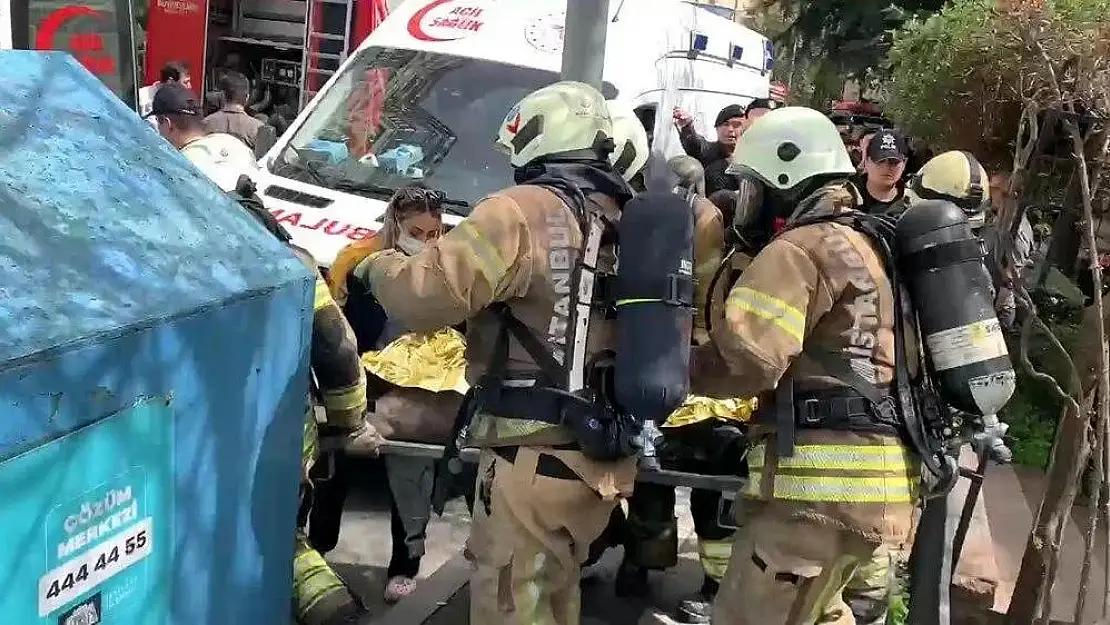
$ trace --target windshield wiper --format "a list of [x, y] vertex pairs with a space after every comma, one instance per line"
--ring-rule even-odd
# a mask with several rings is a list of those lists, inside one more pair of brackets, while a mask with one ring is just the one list
[[471, 205], [468, 201], [447, 197], [443, 197], [441, 200], [441, 205], [443, 205], [445, 211], [453, 215], [466, 218], [470, 212]]
[[329, 185], [326, 178], [320, 171], [313, 162], [308, 159], [300, 149], [290, 143], [286, 146], [295, 153], [298, 159], [296, 163], [290, 163], [287, 159], [283, 159], [283, 164], [288, 167], [291, 167], [297, 170], [307, 172], [312, 179], [320, 186], [327, 188]]
[[328, 186], [334, 190], [350, 192], [371, 197], [378, 197], [388, 199], [395, 193], [395, 189], [382, 185], [366, 182], [358, 182], [347, 179], [341, 179]]
[[[355, 193], [366, 196], [390, 199], [397, 190], [387, 186], [366, 182], [361, 182], [345, 179], [332, 183], [329, 187], [335, 190]], [[468, 201], [452, 198], [442, 197], [440, 202], [445, 212], [460, 217], [468, 216], [471, 205]]]

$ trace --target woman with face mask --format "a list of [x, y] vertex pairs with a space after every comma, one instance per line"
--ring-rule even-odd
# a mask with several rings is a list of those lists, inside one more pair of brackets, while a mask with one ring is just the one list
[[[442, 233], [441, 193], [417, 185], [399, 189], [391, 198], [384, 217], [384, 227], [372, 238], [347, 245], [339, 254], [330, 271], [329, 284], [355, 332], [367, 377], [369, 421], [384, 439], [439, 444], [447, 443], [465, 388], [463, 373], [465, 366], [463, 337], [450, 327], [429, 335], [410, 334], [387, 318], [354, 268], [373, 253], [392, 248], [413, 257]], [[387, 603], [396, 602], [413, 591], [425, 548], [426, 530], [431, 514], [431, 500], [435, 474], [434, 459], [386, 454], [384, 460], [391, 497], [391, 522], [392, 552], [384, 598]]]
[[389, 201], [383, 220], [384, 227], [372, 237], [349, 244], [340, 251], [330, 270], [329, 281], [334, 299], [342, 306], [347, 302], [348, 284], [352, 270], [369, 255], [385, 249], [397, 249], [409, 255], [416, 255], [428, 241], [437, 238], [442, 231], [442, 196], [440, 192], [417, 185], [410, 185], [397, 190]]

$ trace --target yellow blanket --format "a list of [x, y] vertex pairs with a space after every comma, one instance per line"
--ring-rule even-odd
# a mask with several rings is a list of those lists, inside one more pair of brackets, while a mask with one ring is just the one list
[[757, 399], [716, 399], [695, 395], [689, 395], [683, 405], [670, 415], [662, 427], [681, 427], [712, 418], [745, 422], [749, 420], [757, 405]]
[[368, 352], [362, 355], [361, 360], [366, 370], [390, 383], [409, 388], [421, 388], [432, 392], [453, 391], [463, 394], [470, 388], [465, 379], [465, 338], [453, 328], [446, 328], [430, 335], [407, 334], [400, 337], [381, 350]]
[[[364, 353], [361, 359], [366, 370], [387, 381], [402, 387], [423, 389], [433, 392], [453, 391], [463, 394], [470, 388], [465, 379], [465, 338], [454, 329], [446, 328], [430, 335], [405, 334], [381, 350]], [[756, 399], [730, 399], [722, 400], [690, 394], [681, 407], [669, 416], [662, 427], [681, 427], [712, 418], [747, 422], [758, 405]]]

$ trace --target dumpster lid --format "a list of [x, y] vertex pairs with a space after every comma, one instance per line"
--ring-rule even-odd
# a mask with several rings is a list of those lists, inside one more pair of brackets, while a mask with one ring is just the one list
[[0, 258], [0, 318], [5, 334], [0, 344], [0, 363], [110, 331], [193, 312], [198, 308], [310, 277], [308, 269], [282, 244], [202, 174], [80, 64], [65, 53], [0, 50]]

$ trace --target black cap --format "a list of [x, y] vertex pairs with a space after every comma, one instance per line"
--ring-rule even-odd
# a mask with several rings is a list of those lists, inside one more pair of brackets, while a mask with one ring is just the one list
[[201, 116], [203, 109], [197, 97], [191, 90], [176, 82], [160, 84], [153, 98], [151, 109], [147, 115], [178, 115]]
[[874, 162], [886, 160], [907, 160], [907, 149], [905, 139], [891, 130], [881, 129], [873, 134], [868, 144], [867, 157]]
[[782, 103], [776, 100], [768, 98], [757, 98], [750, 101], [743, 111], [745, 116], [754, 110], [759, 109], [773, 110], [783, 107]]
[[717, 127], [721, 126], [727, 123], [730, 119], [743, 117], [746, 114], [744, 108], [740, 105], [736, 104], [732, 104], [721, 109], [716, 118], [714, 126]]

